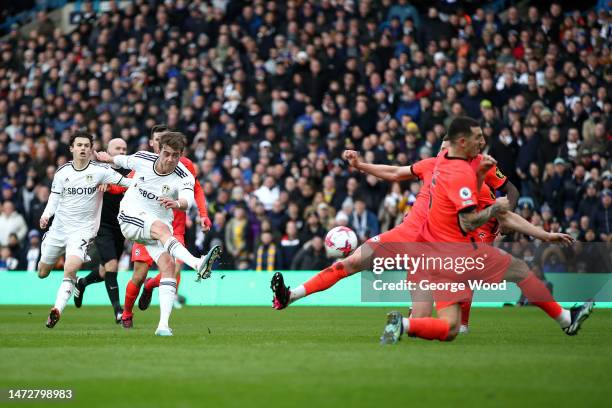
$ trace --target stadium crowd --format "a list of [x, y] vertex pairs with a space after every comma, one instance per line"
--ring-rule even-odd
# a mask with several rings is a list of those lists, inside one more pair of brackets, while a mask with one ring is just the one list
[[39, 27], [24, 38], [14, 29], [0, 43], [0, 176], [2, 180], [2, 212], [0, 216], [0, 269], [35, 269], [42, 234], [37, 223], [47, 201], [54, 170], [70, 158], [67, 142], [73, 130], [86, 128], [97, 137], [95, 149], [103, 149], [113, 136], [126, 139], [130, 153], [148, 148], [149, 131], [154, 124], [164, 123], [189, 137], [188, 156], [196, 162], [214, 226], [204, 237], [194, 212], [186, 237], [193, 250], [206, 251], [212, 243], [223, 243], [222, 269], [324, 269], [330, 262], [325, 255], [323, 237], [333, 225], [350, 225], [362, 241], [399, 224], [415, 199], [420, 183], [389, 184], [349, 169], [341, 158], [343, 149], [359, 150], [366, 161], [403, 166], [436, 154], [449, 121], [463, 114], [480, 120], [488, 142], [488, 152], [497, 159], [499, 168], [521, 192], [517, 212], [547, 230], [567, 232], [582, 242], [612, 241], [612, 174], [610, 165], [612, 20], [608, 11], [592, 9], [583, 12], [564, 10], [557, 2], [538, 8], [526, 2], [499, 10], [473, 9], [468, 13], [459, 6], [442, 2], [418, 9], [406, 0], [352, 1], [150, 1], [138, 0], [122, 8], [110, 1], [106, 12], [95, 11], [91, 3], [82, 3], [80, 25], [72, 33], [62, 33], [43, 12], [38, 14]]

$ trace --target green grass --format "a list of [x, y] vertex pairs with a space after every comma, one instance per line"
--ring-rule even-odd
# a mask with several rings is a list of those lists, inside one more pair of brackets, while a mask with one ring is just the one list
[[[0, 387], [35, 388], [69, 388], [74, 390], [75, 400], [51, 406], [126, 407], [249, 407], [406, 406], [556, 406], [609, 406], [609, 374], [612, 367], [612, 310], [596, 310], [577, 337], [568, 337], [541, 312], [533, 308], [477, 309], [472, 312], [471, 333], [450, 344], [405, 338], [396, 346], [379, 346], [378, 341], [387, 308], [325, 308], [295, 307], [279, 312], [266, 308], [208, 308], [190, 307], [174, 311], [171, 322], [175, 335], [172, 339], [153, 337], [159, 309], [135, 314], [135, 329], [126, 331], [112, 323], [110, 307], [85, 307], [79, 311], [69, 306], [54, 330], [44, 328], [47, 308], [34, 306], [0, 307]], [[5, 406], [21, 405], [0, 401]]]

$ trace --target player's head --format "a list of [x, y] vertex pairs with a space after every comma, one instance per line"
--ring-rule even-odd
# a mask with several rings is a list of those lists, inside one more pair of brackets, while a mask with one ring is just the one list
[[150, 147], [153, 149], [154, 153], [159, 154], [161, 149], [159, 142], [162, 135], [166, 133], [170, 130], [167, 125], [163, 124], [159, 124], [153, 126], [151, 130], [151, 134], [149, 142]]
[[166, 173], [173, 171], [178, 164], [186, 143], [186, 138], [181, 132], [165, 132], [161, 137], [159, 141], [159, 157], [163, 172]]
[[72, 135], [70, 139], [70, 150], [73, 155], [73, 159], [87, 159], [91, 156], [92, 150], [93, 140], [93, 136], [89, 132], [82, 130], [76, 130]]
[[456, 117], [451, 123], [448, 130], [447, 135], [451, 147], [459, 150], [466, 155], [468, 159], [475, 157], [480, 153], [481, 144], [484, 138], [482, 130], [479, 123], [474, 119], [467, 117]]
[[127, 154], [127, 145], [125, 141], [123, 139], [119, 138], [114, 138], [109, 141], [107, 148], [107, 152], [112, 156], [120, 155], [124, 155]]

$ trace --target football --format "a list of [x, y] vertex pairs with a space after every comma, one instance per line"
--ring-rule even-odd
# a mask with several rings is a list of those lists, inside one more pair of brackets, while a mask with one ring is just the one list
[[339, 226], [330, 230], [327, 234], [325, 240], [325, 245], [327, 256], [334, 258], [343, 258], [349, 255], [357, 248], [358, 240], [354, 231], [347, 227], [343, 226]]

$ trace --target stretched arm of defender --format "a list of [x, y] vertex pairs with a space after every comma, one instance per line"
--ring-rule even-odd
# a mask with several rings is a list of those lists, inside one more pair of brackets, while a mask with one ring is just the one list
[[498, 190], [500, 191], [506, 195], [510, 203], [510, 211], [512, 211], [516, 208], [520, 194], [517, 188], [513, 183], [508, 180], [503, 187]]
[[509, 203], [506, 197], [501, 197], [496, 200], [496, 203], [479, 212], [475, 211], [463, 213], [459, 213], [459, 220], [461, 228], [465, 231], [470, 232], [485, 224], [490, 218], [495, 217], [499, 214], [509, 210]]
[[348, 164], [359, 170], [387, 181], [400, 181], [413, 179], [417, 177], [412, 173], [411, 166], [397, 166], [381, 165], [366, 163], [361, 160], [358, 152], [351, 150], [346, 150], [343, 154], [344, 159], [350, 163]]
[[518, 214], [509, 211], [502, 214], [499, 214], [497, 218], [500, 223], [500, 226], [510, 229], [523, 234], [528, 235], [546, 242], [557, 242], [564, 245], [570, 245], [575, 242], [575, 239], [569, 235], [560, 233], [550, 233], [532, 224]]

